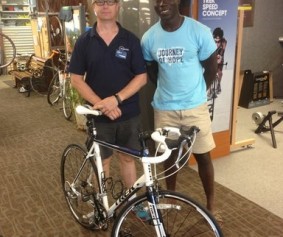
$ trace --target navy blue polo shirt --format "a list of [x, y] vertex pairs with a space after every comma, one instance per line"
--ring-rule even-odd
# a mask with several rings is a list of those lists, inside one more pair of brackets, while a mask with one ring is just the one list
[[[118, 22], [119, 32], [108, 46], [98, 34], [96, 30], [96, 22], [92, 29], [82, 34], [76, 42], [71, 58], [69, 68], [69, 72], [80, 75], [86, 75], [86, 82], [98, 96], [102, 99], [117, 93], [129, 83], [135, 76], [146, 72], [145, 60], [144, 61], [140, 44], [140, 41], [133, 33], [123, 28]], [[119, 106], [122, 112], [122, 116], [114, 121], [123, 121], [138, 115], [140, 113], [139, 104], [139, 97], [137, 92], [136, 94], [126, 100]], [[112, 121], [105, 116], [100, 116], [97, 121], [106, 122], [110, 122]]]

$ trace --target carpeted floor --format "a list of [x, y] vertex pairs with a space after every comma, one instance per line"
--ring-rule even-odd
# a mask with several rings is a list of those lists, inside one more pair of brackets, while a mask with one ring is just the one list
[[[60, 184], [60, 158], [65, 147], [70, 143], [85, 143], [85, 132], [76, 129], [75, 123], [66, 121], [60, 109], [51, 107], [47, 103], [46, 98], [33, 93], [27, 98], [9, 86], [0, 88], [0, 168], [1, 172], [0, 179], [0, 237], [52, 237], [109, 236], [109, 232], [93, 232], [85, 229], [74, 221], [65, 203]], [[216, 183], [216, 204], [222, 212], [224, 221], [223, 233], [225, 237], [276, 237], [283, 236], [283, 220], [243, 197]], [[178, 181], [178, 190], [204, 203], [204, 194], [197, 173], [188, 167], [181, 171]]]

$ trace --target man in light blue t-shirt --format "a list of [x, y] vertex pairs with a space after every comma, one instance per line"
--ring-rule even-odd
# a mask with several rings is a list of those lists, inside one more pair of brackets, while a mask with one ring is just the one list
[[[144, 56], [148, 66], [148, 73], [151, 80], [156, 80], [157, 86], [152, 103], [154, 110], [154, 118], [155, 128], [167, 126], [172, 126], [177, 127], [194, 125], [200, 128], [196, 141], [193, 148], [193, 152], [198, 164], [200, 178], [201, 178], [207, 199], [207, 207], [213, 214], [214, 210], [214, 170], [210, 155], [210, 151], [216, 146], [212, 135], [210, 115], [207, 104], [207, 90], [216, 78], [217, 69], [216, 46], [210, 29], [202, 24], [190, 18], [181, 15], [179, 11], [179, 6], [180, 0], [155, 0], [155, 9], [161, 20], [151, 27], [142, 37], [142, 48]], [[166, 179], [167, 188], [175, 191], [176, 179], [176, 174]], [[164, 165], [165, 169], [171, 166], [175, 159], [168, 159]]]

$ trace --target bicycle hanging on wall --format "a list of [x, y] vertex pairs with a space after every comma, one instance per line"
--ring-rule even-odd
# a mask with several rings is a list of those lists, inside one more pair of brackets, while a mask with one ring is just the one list
[[[10, 37], [9, 37], [5, 34], [0, 32], [0, 68], [5, 68], [9, 66], [14, 60], [16, 56], [16, 48], [14, 43]], [[11, 52], [11, 57], [7, 59], [8, 60], [4, 62], [5, 51], [3, 50], [6, 48], [8, 48]]]

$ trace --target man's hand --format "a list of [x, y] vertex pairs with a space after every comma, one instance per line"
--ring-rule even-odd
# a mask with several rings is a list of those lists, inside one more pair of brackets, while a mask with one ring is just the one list
[[101, 112], [112, 120], [114, 120], [118, 118], [122, 115], [122, 113], [119, 107], [118, 108], [118, 103], [115, 97], [114, 96], [110, 96], [94, 104], [93, 108], [101, 111]]
[[120, 109], [121, 108], [116, 107], [116, 108], [109, 112], [105, 113], [104, 114], [112, 120], [114, 120], [118, 118], [122, 115], [122, 113]]

